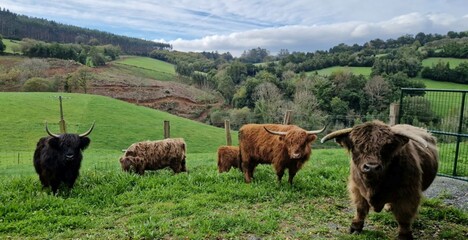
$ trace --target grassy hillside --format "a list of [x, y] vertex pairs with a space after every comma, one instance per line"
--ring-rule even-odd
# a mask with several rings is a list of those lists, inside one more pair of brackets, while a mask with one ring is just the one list
[[371, 72], [371, 68], [369, 67], [351, 67], [333, 66], [335, 67], [331, 67], [322, 69], [315, 71], [308, 72], [307, 74], [313, 74], [316, 72], [320, 75], [328, 76], [334, 72], [339, 71], [349, 71], [356, 75], [360, 75], [361, 74], [368, 77], [369, 76]]
[[436, 81], [424, 78], [418, 77], [416, 77], [415, 80], [421, 80], [426, 86], [426, 88], [439, 89], [451, 89], [464, 90], [468, 90], [468, 84], [461, 84], [457, 83], [447, 82]]
[[147, 57], [125, 56], [115, 62], [115, 64], [131, 69], [135, 67], [134, 71], [142, 72], [148, 77], [159, 80], [173, 80], [175, 76], [175, 69], [173, 65], [169, 63], [155, 59]]
[[458, 66], [460, 63], [464, 62], [468, 62], [468, 59], [447, 58], [436, 57], [432, 57], [434, 58], [429, 58], [425, 59], [422, 61], [422, 65], [425, 67], [431, 67], [431, 66], [436, 64], [439, 62], [444, 62], [444, 63], [448, 62], [450, 66], [450, 68], [454, 68]]
[[[68, 132], [84, 132], [89, 128], [92, 122], [96, 121], [96, 126], [91, 136], [93, 141], [92, 148], [110, 150], [119, 150], [126, 147], [132, 142], [151, 139], [161, 139], [163, 135], [163, 120], [169, 120], [171, 124], [171, 137], [184, 137], [188, 145], [188, 151], [194, 153], [215, 152], [217, 147], [225, 142], [225, 136], [224, 129], [218, 128], [182, 118], [163, 112], [135, 105], [121, 101], [105, 97], [93, 95], [71, 94], [61, 93], [63, 100], [64, 115], [68, 126]], [[20, 150], [33, 149], [38, 138], [44, 135], [44, 121], [50, 122], [51, 131], [58, 132], [59, 108], [58, 93], [0, 93], [0, 108], [2, 112], [0, 119], [0, 123], [3, 141], [0, 141], [0, 149], [14, 149]], [[235, 142], [238, 136], [233, 136]]]
[[[225, 145], [225, 129], [215, 127], [172, 115], [167, 113], [109, 98], [95, 95], [69, 94], [61, 93], [63, 100], [64, 115], [68, 132], [81, 133], [87, 130], [95, 120], [96, 126], [90, 137], [92, 141], [90, 147], [85, 152], [85, 168], [103, 169], [118, 168], [118, 158], [122, 154], [121, 150], [126, 148], [133, 142], [148, 140], [157, 140], [163, 138], [163, 124], [164, 120], [170, 121], [170, 128], [171, 137], [181, 137], [185, 139], [188, 153], [215, 153], [219, 145]], [[3, 112], [0, 116], [0, 130], [1, 134], [0, 149], [0, 173], [16, 174], [33, 173], [31, 161], [35, 145], [40, 137], [47, 135], [44, 129], [44, 122], [47, 121], [52, 132], [59, 132], [58, 123], [60, 119], [58, 93], [0, 93], [0, 108]], [[237, 145], [237, 133], [233, 131], [232, 136], [233, 144]]]
[[14, 53], [13, 48], [15, 48], [19, 49], [20, 44], [17, 41], [8, 39], [3, 39], [2, 41], [6, 46], [5, 52], [8, 53]]
[[[335, 66], [333, 67], [326, 68], [316, 71], [311, 71], [306, 74], [315, 74], [315, 72], [321, 75], [327, 76], [334, 72], [339, 71], [349, 71], [357, 75], [361, 74], [365, 76], [369, 77], [371, 72], [371, 67], [347, 67]], [[420, 80], [425, 84], [427, 88], [444, 89], [453, 89], [468, 90], [468, 84], [461, 84], [449, 82], [444, 82], [431, 80], [425, 78], [417, 77], [413, 80]], [[468, 61], [468, 59], [443, 58], [442, 58], [431, 58], [423, 60], [423, 66], [431, 66], [432, 63], [436, 63], [438, 61], [448, 61], [451, 67], [455, 67], [462, 62]]]

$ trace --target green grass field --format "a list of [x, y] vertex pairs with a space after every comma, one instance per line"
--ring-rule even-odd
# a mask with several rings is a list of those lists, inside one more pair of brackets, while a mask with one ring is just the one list
[[436, 81], [424, 78], [418, 77], [413, 79], [418, 80], [419, 80], [423, 81], [426, 86], [426, 88], [437, 89], [444, 89], [463, 90], [468, 90], [468, 84], [461, 84], [457, 83], [447, 82]]
[[316, 72], [320, 75], [328, 76], [334, 72], [341, 71], [349, 71], [356, 75], [363, 75], [367, 77], [369, 77], [371, 72], [371, 68], [369, 67], [351, 67], [333, 66], [335, 67], [331, 67], [322, 69], [315, 71], [307, 72], [308, 75], [313, 74]]
[[431, 57], [433, 58], [428, 58], [423, 60], [422, 63], [423, 67], [431, 67], [431, 66], [436, 64], [439, 62], [445, 62], [443, 63], [449, 62], [450, 66], [450, 68], [454, 68], [458, 66], [460, 63], [464, 62], [468, 62], [468, 59], [447, 58], [436, 57]]
[[147, 57], [126, 56], [121, 59], [114, 62], [116, 64], [130, 68], [135, 71], [135, 70], [143, 73], [147, 76], [154, 79], [158, 80], [169, 81], [174, 79], [175, 75], [175, 70], [174, 65], [166, 62], [151, 58]]
[[[445, 89], [464, 90], [468, 90], [468, 84], [462, 84], [447, 82], [436, 81], [420, 77], [416, 77], [411, 79], [422, 81], [426, 86], [426, 88], [439, 89]], [[335, 66], [327, 68], [316, 71], [321, 75], [327, 76], [337, 71], [349, 71], [357, 75], [361, 74], [369, 78], [371, 71], [371, 67], [347, 67]], [[456, 65], [457, 61], [458, 61], [458, 64], [462, 61], [468, 61], [468, 60], [463, 60], [459, 61], [461, 59], [449, 59], [451, 65]], [[315, 74], [315, 70], [306, 74]]]
[[[92, 122], [96, 121], [96, 126], [91, 136], [92, 142], [90, 149], [117, 150], [119, 151], [134, 142], [152, 139], [163, 139], [163, 123], [165, 119], [171, 122], [171, 137], [184, 137], [188, 145], [188, 152], [192, 153], [215, 152], [218, 146], [225, 142], [225, 130], [148, 108], [135, 105], [103, 96], [59, 93], [0, 93], [0, 108], [2, 112], [0, 119], [0, 131], [4, 140], [0, 142], [0, 149], [19, 150], [25, 150], [34, 149], [37, 140], [45, 134], [44, 122], [47, 121], [52, 131], [58, 132], [59, 110], [59, 104], [58, 95], [63, 96], [64, 117], [68, 127], [68, 132], [84, 132], [89, 128]], [[233, 140], [236, 145], [237, 135], [233, 131]]]
[[13, 48], [17, 48], [19, 49], [20, 44], [18, 43], [19, 41], [12, 40], [8, 39], [3, 39], [2, 41], [5, 45], [6, 47], [5, 52], [8, 53], [16, 53], [13, 50]]
[[[361, 235], [351, 235], [347, 233], [353, 214], [353, 209], [349, 204], [346, 183], [349, 170], [348, 156], [343, 149], [314, 149], [310, 160], [296, 176], [292, 188], [285, 180], [278, 185], [272, 166], [258, 165], [253, 183], [245, 185], [242, 173], [236, 169], [224, 174], [217, 173], [216, 150], [219, 145], [224, 145], [224, 130], [170, 115], [166, 113], [99, 96], [75, 94], [62, 94], [64, 98], [63, 105], [69, 132], [83, 132], [96, 120], [96, 128], [90, 136], [92, 140], [90, 147], [85, 151], [80, 177], [72, 190], [61, 189], [57, 196], [52, 196], [49, 190], [42, 190], [32, 165], [32, 153], [38, 138], [45, 135], [44, 120], [49, 121], [52, 131], [58, 131], [58, 101], [56, 93], [0, 93], [0, 133], [0, 203], [0, 239], [258, 239], [395, 239], [397, 231], [396, 223], [391, 213], [371, 213]], [[187, 164], [188, 173], [174, 174], [169, 170], [151, 171], [142, 176], [120, 172], [118, 159], [122, 153], [121, 149], [136, 141], [151, 139], [162, 139], [163, 120], [171, 120], [171, 136], [184, 137], [188, 145]], [[468, 212], [445, 205], [440, 199], [426, 199], [421, 206], [418, 217], [413, 225], [415, 237], [419, 239], [463, 239], [468, 231]], [[237, 136], [234, 132], [233, 140], [237, 145]]]
[[[250, 239], [254, 238], [271, 239], [394, 239], [397, 231], [393, 216], [388, 212], [378, 213], [371, 212], [362, 235], [349, 235], [347, 231], [353, 215], [346, 192], [346, 182], [348, 171], [348, 158], [342, 149], [314, 151], [312, 158], [297, 175], [292, 188], [285, 182], [278, 184], [271, 166], [262, 165], [257, 168], [253, 183], [245, 184], [241, 173], [234, 169], [222, 175], [216, 172], [215, 154], [188, 154], [187, 159], [188, 173], [174, 174], [168, 170], [150, 172], [142, 176], [123, 173], [116, 169], [84, 169], [73, 191], [62, 190], [56, 197], [41, 189], [38, 178], [34, 174], [12, 175], [0, 175], [0, 200], [4, 203], [0, 208], [0, 238], [15, 239], [75, 239], [79, 238], [94, 239]], [[462, 239], [468, 230], [468, 217], [466, 212], [444, 205], [437, 199], [426, 199], [414, 224], [414, 235], [419, 239]], [[85, 161], [93, 161], [94, 157], [85, 152]]]

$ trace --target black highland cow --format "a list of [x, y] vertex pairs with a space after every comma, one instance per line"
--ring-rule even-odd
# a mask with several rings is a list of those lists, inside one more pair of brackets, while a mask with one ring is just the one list
[[82, 151], [86, 149], [90, 143], [90, 139], [86, 136], [90, 134], [94, 127], [94, 122], [89, 130], [82, 134], [69, 134], [67, 133], [58, 135], [50, 132], [46, 124], [46, 132], [50, 135], [42, 138], [38, 141], [34, 156], [34, 167], [44, 188], [51, 186], [50, 187], [55, 195], [59, 186], [63, 181], [71, 190], [79, 174], [82, 158]]

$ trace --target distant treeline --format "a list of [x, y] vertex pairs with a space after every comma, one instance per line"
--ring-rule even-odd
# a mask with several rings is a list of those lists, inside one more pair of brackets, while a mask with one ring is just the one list
[[30, 57], [47, 58], [56, 58], [70, 60], [74, 60], [90, 67], [101, 66], [105, 65], [106, 62], [117, 59], [120, 54], [120, 50], [117, 46], [109, 45], [93, 46], [82, 44], [70, 44], [48, 43], [31, 39], [24, 39], [20, 42], [21, 48], [21, 52], [25, 55]]
[[30, 17], [13, 13], [4, 8], [0, 10], [0, 33], [4, 38], [20, 40], [24, 38], [29, 38], [48, 42], [85, 44], [94, 45], [98, 44], [103, 45], [111, 44], [115, 46], [119, 46], [124, 53], [136, 55], [147, 55], [152, 51], [158, 49], [172, 49], [171, 44], [153, 42], [136, 38], [121, 36], [101, 31], [88, 29], [59, 23], [43, 19]]
[[453, 69], [450, 68], [449, 61], [445, 63], [441, 61], [430, 67], [424, 67], [421, 72], [422, 77], [438, 81], [442, 81], [453, 82], [457, 83], [468, 84], [468, 62], [461, 63]]

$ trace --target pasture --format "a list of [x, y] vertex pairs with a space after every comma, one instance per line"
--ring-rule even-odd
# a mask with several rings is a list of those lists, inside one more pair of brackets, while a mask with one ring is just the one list
[[163, 81], [169, 81], [174, 80], [175, 76], [175, 70], [174, 65], [166, 62], [151, 58], [147, 57], [124, 56], [119, 59], [113, 63], [125, 68], [129, 68], [129, 70], [139, 72], [147, 77]]
[[369, 77], [371, 73], [371, 68], [369, 67], [358, 67], [338, 66], [334, 66], [332, 67], [326, 68], [315, 71], [307, 72], [308, 75], [313, 74], [316, 72], [320, 75], [327, 76], [335, 72], [342, 71], [348, 71], [356, 75], [362, 75], [366, 77]]
[[[396, 235], [396, 223], [390, 213], [371, 213], [362, 235], [349, 235], [347, 231], [353, 215], [353, 209], [349, 204], [346, 187], [347, 176], [349, 172], [348, 156], [343, 149], [313, 150], [311, 158], [296, 176], [292, 187], [284, 180], [278, 185], [272, 166], [262, 165], [256, 169], [254, 182], [245, 185], [242, 173], [233, 168], [229, 173], [218, 174], [216, 163], [216, 148], [225, 143], [224, 130], [170, 115], [166, 113], [99, 96], [72, 94], [64, 94], [63, 108], [69, 132], [83, 132], [96, 120], [96, 127], [89, 137], [92, 141], [90, 147], [85, 151], [81, 173], [73, 190], [62, 189], [57, 196], [52, 196], [49, 190], [42, 190], [32, 165], [32, 153], [39, 137], [45, 135], [44, 120], [48, 121], [53, 132], [58, 132], [58, 101], [56, 93], [0, 93], [0, 131], [2, 135], [0, 143], [0, 182], [0, 238], [15, 239], [74, 239], [78, 238], [97, 239], [331, 239], [393, 239]], [[188, 173], [174, 174], [170, 170], [150, 171], [143, 176], [122, 173], [117, 159], [122, 155], [121, 149], [136, 141], [162, 138], [162, 120], [171, 120], [171, 136], [185, 138], [188, 150], [187, 161]], [[425, 199], [413, 227], [415, 236], [419, 239], [463, 239], [468, 231], [468, 212], [444, 204], [440, 199]], [[234, 131], [233, 140], [237, 146], [237, 136]]]
[[18, 41], [9, 39], [4, 39], [1, 41], [5, 44], [6, 48], [4, 52], [7, 53], [14, 53], [20, 49], [20, 44], [18, 43], [22, 41]]
[[413, 79], [422, 81], [426, 86], [426, 88], [439, 89], [447, 89], [464, 90], [468, 90], [468, 84], [463, 84], [450, 82], [446, 82], [436, 81], [424, 78], [418, 77], [414, 78]]
[[448, 62], [450, 66], [451, 70], [452, 69], [456, 68], [459, 64], [464, 62], [468, 62], [468, 59], [449, 58], [436, 57], [432, 57], [430, 58], [424, 59], [422, 62], [422, 66], [425, 67], [431, 67], [439, 62], [447, 63]]

